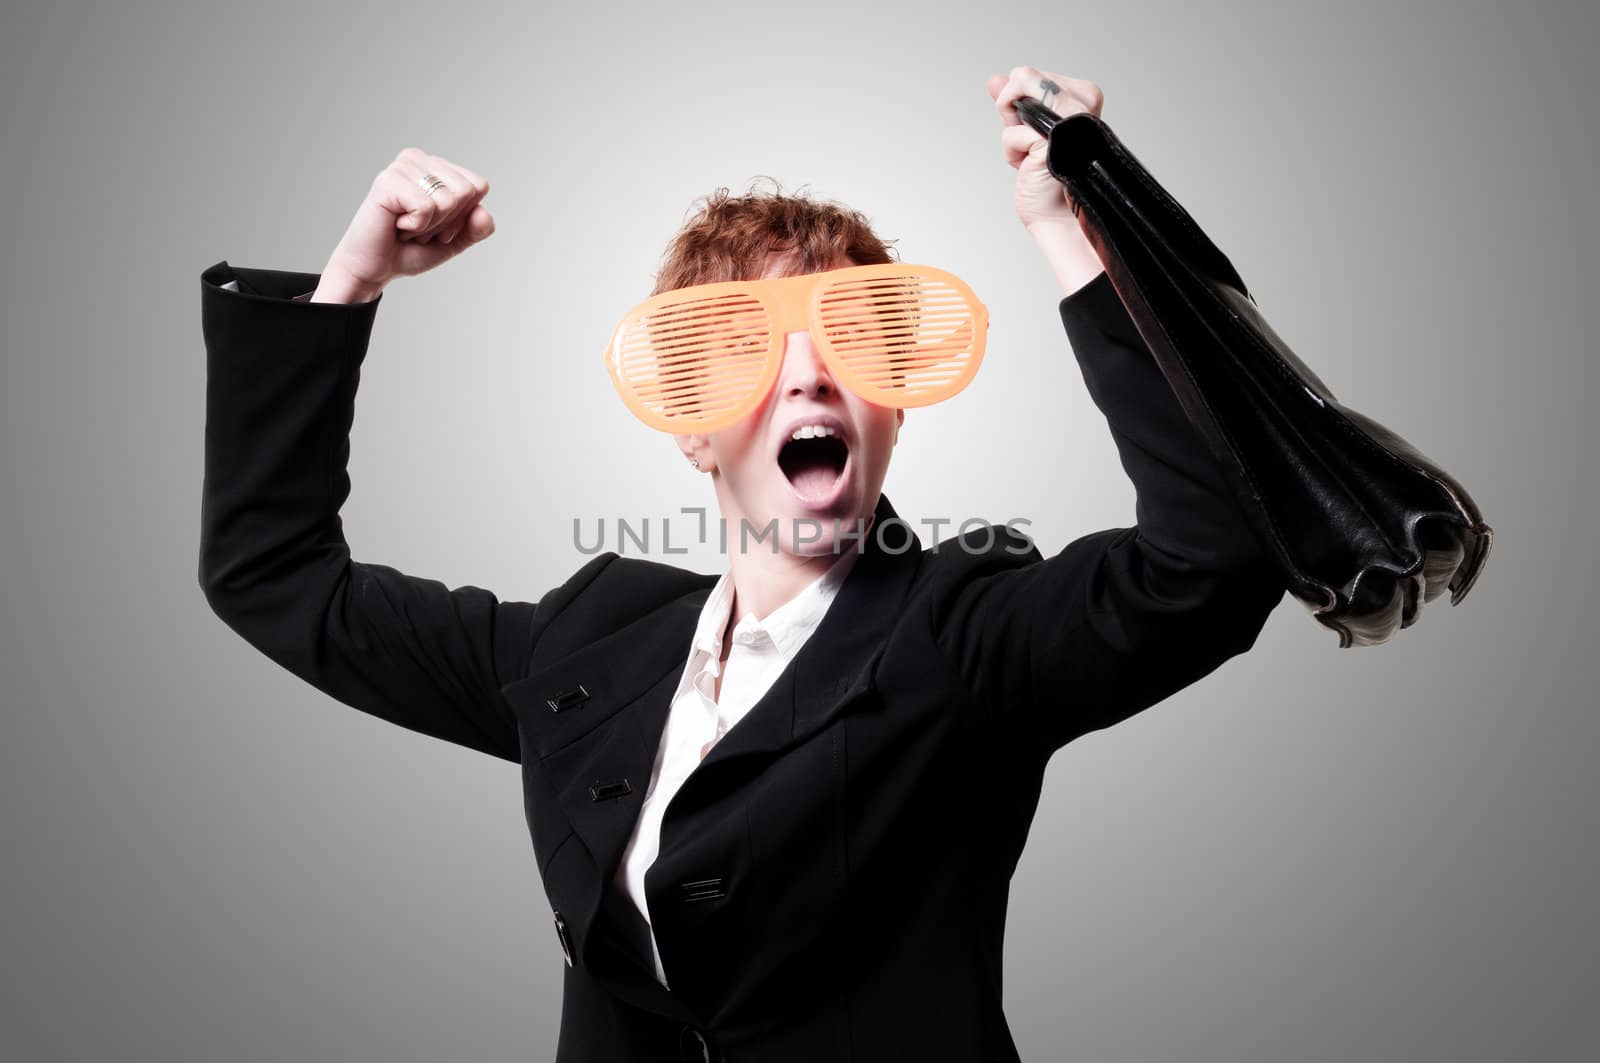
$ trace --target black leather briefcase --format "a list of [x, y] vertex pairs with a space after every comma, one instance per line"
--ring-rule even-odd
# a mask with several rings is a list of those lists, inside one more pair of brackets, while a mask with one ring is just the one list
[[1014, 104], [1020, 117], [1048, 139], [1047, 167], [1066, 187], [1083, 231], [1186, 412], [1221, 463], [1263, 546], [1285, 572], [1290, 592], [1310, 609], [1316, 620], [1339, 634], [1341, 647], [1380, 644], [1419, 619], [1423, 605], [1450, 589], [1454, 606], [1472, 589], [1489, 552], [1493, 535], [1473, 500], [1456, 480], [1393, 431], [1341, 403], [1268, 325], [1233, 265], [1096, 114], [1078, 113], [1063, 118], [1036, 101], [1025, 97]]

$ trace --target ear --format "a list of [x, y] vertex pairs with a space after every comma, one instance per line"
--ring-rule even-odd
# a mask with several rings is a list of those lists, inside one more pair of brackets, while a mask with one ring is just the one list
[[897, 444], [900, 429], [903, 425], [905, 417], [905, 408], [897, 408], [896, 413], [896, 426], [895, 435], [892, 444]]
[[696, 470], [700, 472], [710, 472], [716, 467], [707, 436], [703, 434], [677, 434], [673, 437], [686, 461], [691, 462], [699, 461]]

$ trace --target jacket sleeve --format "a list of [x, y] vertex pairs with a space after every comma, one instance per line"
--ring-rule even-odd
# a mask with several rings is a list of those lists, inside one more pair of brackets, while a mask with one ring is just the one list
[[1047, 754], [1084, 733], [1114, 724], [1162, 700], [1251, 647], [1286, 586], [1258, 543], [1203, 439], [1187, 418], [1105, 272], [1061, 301], [1058, 310], [1090, 396], [1107, 419], [1123, 468], [1136, 488], [1136, 527], [1107, 529], [1078, 538], [1048, 560], [1015, 532], [1014, 545], [972, 565], [934, 604], [934, 628], [939, 642], [979, 698], [1012, 720], [1020, 715], [1034, 744]]
[[500, 601], [488, 591], [470, 585], [450, 590], [438, 581], [413, 577], [386, 566], [353, 561], [338, 514], [350, 491], [347, 464], [355, 395], [376, 311], [382, 297], [360, 304], [311, 303], [294, 298], [316, 287], [318, 275], [231, 267], [225, 260], [202, 273], [202, 320], [207, 370], [199, 581], [209, 605], [227, 625], [268, 657], [332, 698], [401, 726], [515, 762], [521, 760], [516, 722], [499, 688], [516, 678], [549, 615], [536, 604]]

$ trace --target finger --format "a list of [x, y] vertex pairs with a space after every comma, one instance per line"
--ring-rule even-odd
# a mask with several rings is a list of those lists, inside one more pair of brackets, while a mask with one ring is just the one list
[[464, 213], [458, 221], [447, 229], [424, 241], [447, 245], [458, 252], [470, 247], [491, 235], [496, 225], [488, 209], [479, 203]]
[[[422, 237], [437, 235], [451, 220], [471, 191], [471, 185], [445, 160], [413, 148], [408, 148], [399, 155], [393, 165], [398, 172], [410, 179], [412, 185], [424, 197], [423, 204], [429, 208], [416, 210], [417, 218], [413, 224], [406, 226], [419, 241]], [[434, 186], [430, 193], [424, 183], [428, 178], [437, 178], [442, 185], [428, 179], [425, 184]]]
[[445, 228], [441, 230], [437, 237], [440, 243], [447, 244], [453, 244], [469, 221], [472, 212], [468, 210], [460, 214]]
[[1041, 76], [1037, 70], [1030, 66], [1018, 66], [1011, 69], [1005, 83], [994, 97], [995, 105], [1004, 125], [1016, 125], [1022, 121], [1017, 115], [1014, 108], [1014, 101], [1024, 96], [1040, 97], [1041, 93], [1040, 88]]
[[489, 193], [489, 184], [486, 179], [464, 166], [454, 164], [456, 169], [470, 184], [474, 189], [479, 200]]
[[468, 215], [452, 241], [455, 246], [464, 249], [482, 241], [492, 234], [496, 226], [491, 213], [479, 203]]
[[[1098, 84], [1091, 80], [1067, 77], [1049, 72], [1044, 72], [1045, 76], [1057, 83], [1070, 95], [1078, 106], [1096, 115], [1100, 114], [1104, 100], [1103, 92]], [[1058, 113], [1068, 113], [1057, 108]]]
[[402, 238], [409, 238], [432, 222], [438, 210], [438, 202], [424, 192], [408, 167], [403, 166], [396, 160], [384, 168], [374, 180], [370, 196], [392, 216]]
[[446, 183], [436, 186], [429, 195], [438, 204], [435, 213], [428, 223], [418, 230], [418, 239], [426, 243], [436, 240], [453, 225], [467, 197], [466, 192], [461, 188], [459, 178], [439, 172], [442, 168], [436, 164], [429, 164], [426, 173], [432, 176], [419, 179], [434, 185], [433, 176]]
[[1005, 127], [1001, 134], [1002, 149], [1008, 164], [1014, 168], [1019, 168], [1023, 161], [1032, 153], [1047, 146], [1048, 140], [1030, 126], [1021, 123]]
[[1103, 94], [1098, 85], [1089, 80], [1073, 78], [1054, 72], [1042, 71], [1030, 66], [1019, 66], [1012, 69], [1005, 84], [994, 94], [995, 106], [1004, 124], [1013, 125], [1022, 121], [1015, 113], [1015, 101], [1025, 96], [1038, 100], [1063, 117], [1071, 114], [1089, 111], [1098, 115], [1103, 104]]
[[460, 236], [469, 226], [479, 204], [475, 201], [468, 204], [451, 223], [437, 234], [437, 238], [441, 243], [450, 244], [457, 240]]
[[421, 197], [419, 205], [408, 218], [402, 220], [402, 228], [409, 229], [411, 238], [417, 240], [432, 235], [445, 220], [457, 199], [448, 184], [437, 184], [433, 178], [445, 181], [445, 175], [434, 173], [425, 153], [409, 148], [410, 154], [404, 154], [395, 161], [394, 168], [406, 184], [408, 193], [414, 198], [419, 193]]
[[1094, 82], [1085, 79], [1073, 78], [1051, 71], [1039, 71], [1039, 85], [1041, 101], [1063, 116], [1088, 110], [1098, 114], [1103, 101], [1101, 90]]
[[487, 193], [487, 183], [475, 175], [469, 175], [465, 169], [442, 157], [436, 155], [429, 158], [432, 173], [446, 181], [446, 185], [452, 192], [455, 202], [437, 225], [432, 235], [442, 243], [449, 244], [466, 222], [481, 198]]

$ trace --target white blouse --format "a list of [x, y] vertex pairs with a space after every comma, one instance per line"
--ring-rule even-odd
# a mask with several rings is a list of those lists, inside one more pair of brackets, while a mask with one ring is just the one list
[[[735, 625], [718, 700], [715, 683], [723, 664], [719, 659], [733, 600], [731, 572], [724, 572], [703, 606], [687, 663], [671, 705], [640, 814], [616, 872], [615, 884], [630, 897], [648, 925], [649, 915], [644, 892], [644, 876], [658, 854], [660, 826], [664, 810], [685, 780], [720, 738], [728, 732], [766, 692], [818, 626], [859, 554], [859, 541], [845, 547], [830, 568], [789, 601], [761, 620], [748, 613]], [[663, 986], [668, 985], [653, 933], [650, 942], [656, 978]]]

